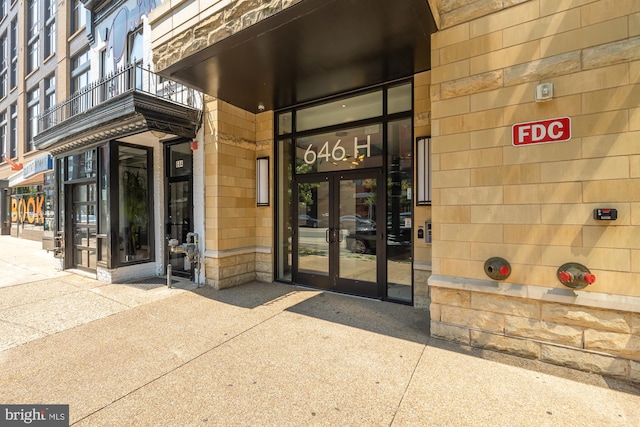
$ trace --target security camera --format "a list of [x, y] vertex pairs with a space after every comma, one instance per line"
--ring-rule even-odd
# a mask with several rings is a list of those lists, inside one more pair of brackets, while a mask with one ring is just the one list
[[258, 110], [260, 111], [264, 111], [265, 109], [265, 107], [263, 103], [261, 101], [258, 105]]

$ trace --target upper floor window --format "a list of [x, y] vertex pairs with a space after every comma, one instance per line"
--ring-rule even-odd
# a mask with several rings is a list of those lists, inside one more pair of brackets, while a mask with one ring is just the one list
[[0, 63], [0, 99], [7, 95], [7, 76], [8, 54], [8, 45], [6, 32], [0, 36], [0, 56], [1, 54]]
[[18, 120], [17, 103], [13, 103], [10, 107], [10, 136], [9, 134], [10, 145], [9, 149], [11, 158], [17, 158], [17, 151], [18, 129]]
[[46, 59], [51, 55], [55, 53], [56, 49], [56, 0], [45, 0], [45, 42], [44, 55]]
[[39, 65], [39, 39], [36, 37], [30, 41], [27, 47], [27, 73], [29, 73], [36, 69]]
[[42, 119], [47, 121], [43, 123], [43, 129], [46, 129], [55, 124], [55, 115], [51, 114], [45, 114], [49, 111], [56, 105], [56, 84], [55, 73], [46, 77], [44, 80], [45, 95], [44, 100], [44, 110]]
[[38, 134], [38, 119], [40, 115], [40, 101], [39, 88], [35, 88], [27, 94], [27, 131], [26, 152], [33, 151], [35, 147], [32, 139]]
[[72, 7], [73, 7], [72, 11], [71, 22], [71, 29], [72, 33], [77, 31], [86, 25], [86, 11], [83, 4], [80, 0], [73, 0]]
[[129, 64], [133, 65], [138, 64], [142, 64], [143, 60], [144, 51], [143, 46], [143, 35], [142, 28], [140, 28], [135, 31], [129, 34], [128, 48]]
[[11, 43], [10, 52], [11, 57], [10, 74], [10, 86], [13, 90], [17, 85], [17, 77], [18, 57], [17, 53], [18, 35], [18, 30], [17, 19], [13, 19], [11, 23], [10, 36], [10, 45]]
[[55, 17], [57, 9], [57, 4], [56, 0], [45, 0], [45, 18], [47, 21], [50, 19]]
[[48, 110], [56, 104], [55, 91], [56, 87], [55, 78], [55, 74], [51, 74], [44, 79], [45, 91], [45, 110]]
[[38, 33], [39, 17], [39, 6], [37, 0], [29, 0], [27, 12], [28, 12], [27, 19], [28, 39], [34, 38], [32, 37], [37, 37]]
[[39, 4], [37, 0], [28, 0], [27, 17], [27, 74], [34, 70], [39, 66], [39, 33], [38, 29], [39, 25]]
[[2, 146], [2, 157], [9, 156], [9, 151], [7, 135], [7, 115], [5, 110], [0, 115], [0, 139]]
[[90, 66], [89, 57], [89, 50], [86, 49], [72, 58], [71, 65], [71, 93], [74, 93], [89, 84], [89, 79]]

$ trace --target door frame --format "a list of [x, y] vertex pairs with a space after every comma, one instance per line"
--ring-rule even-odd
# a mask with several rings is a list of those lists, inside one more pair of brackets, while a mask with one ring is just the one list
[[[98, 252], [98, 203], [97, 196], [98, 186], [97, 179], [85, 179], [74, 181], [66, 184], [65, 190], [68, 216], [68, 233], [70, 245], [67, 246], [67, 250], [70, 251], [69, 255], [68, 267], [93, 273], [97, 272]], [[77, 227], [75, 207], [79, 205], [88, 206], [93, 204], [94, 210], [95, 222], [90, 228], [88, 223], [83, 225], [88, 230], [94, 229], [94, 239], [96, 246], [94, 247], [77, 244], [75, 238]], [[91, 201], [87, 200], [81, 201], [76, 200], [75, 195], [75, 188], [83, 186], [87, 187], [92, 184], [95, 186], [95, 200]], [[95, 269], [88, 266], [78, 264], [77, 259], [77, 252], [79, 246], [81, 250], [88, 253], [92, 251], [95, 255]], [[86, 238], [91, 239], [91, 235]]]
[[[385, 219], [386, 195], [384, 177], [381, 167], [372, 169], [335, 171], [320, 174], [298, 175], [293, 180], [294, 193], [292, 199], [295, 205], [292, 221], [293, 225], [292, 236], [292, 282], [335, 292], [380, 299], [385, 298], [386, 256], [386, 224]], [[340, 277], [341, 238], [340, 215], [340, 185], [342, 181], [356, 179], [368, 179], [373, 178], [377, 180], [376, 193], [375, 217], [383, 226], [376, 226], [376, 280], [373, 282]], [[299, 268], [299, 219], [298, 215], [299, 183], [328, 182], [329, 188], [328, 194], [329, 212], [326, 234], [328, 241], [328, 270], [326, 275], [301, 272]]]
[[[189, 145], [190, 140], [178, 140], [165, 143], [163, 147], [164, 157], [165, 197], [164, 212], [165, 216], [164, 243], [166, 254], [164, 258], [164, 269], [171, 261], [172, 255], [179, 257], [184, 258], [185, 254], [171, 254], [168, 249], [168, 241], [171, 237], [171, 229], [172, 225], [169, 221], [170, 213], [170, 199], [171, 195], [170, 188], [170, 184], [184, 182], [188, 182], [189, 188], [188, 199], [190, 221], [189, 228], [190, 233], [194, 231], [194, 207], [193, 184], [193, 154], [189, 148], [191, 155], [191, 173], [177, 176], [171, 176], [170, 171], [172, 166], [168, 163], [172, 160], [169, 154], [172, 147], [183, 144]], [[193, 272], [176, 269], [172, 269], [172, 275], [192, 279]], [[180, 240], [179, 244], [186, 243]]]

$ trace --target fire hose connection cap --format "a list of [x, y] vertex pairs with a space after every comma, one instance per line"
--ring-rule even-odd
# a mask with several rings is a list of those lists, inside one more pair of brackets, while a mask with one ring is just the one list
[[582, 289], [591, 284], [595, 283], [597, 277], [585, 266], [578, 263], [565, 263], [557, 269], [557, 278], [563, 285], [573, 289]]
[[509, 277], [511, 271], [511, 267], [508, 261], [503, 258], [499, 257], [492, 257], [487, 260], [484, 265], [484, 270], [488, 277], [494, 280], [503, 280]]
[[558, 278], [563, 284], [565, 283], [569, 283], [573, 281], [573, 277], [572, 274], [566, 271], [562, 271], [558, 272]]

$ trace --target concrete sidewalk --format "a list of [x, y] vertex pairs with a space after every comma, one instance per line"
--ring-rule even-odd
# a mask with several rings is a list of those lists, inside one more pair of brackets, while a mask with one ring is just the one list
[[[40, 280], [38, 274], [48, 274], [43, 266], [31, 276], [39, 280], [0, 287], [0, 400], [2, 404], [48, 403], [69, 404], [71, 424], [80, 426], [301, 425], [486, 426], [490, 425], [549, 426], [640, 426], [640, 387], [599, 376], [491, 352], [478, 350], [429, 338], [427, 313], [405, 306], [308, 290], [280, 284], [253, 283], [226, 290], [198, 289], [169, 289], [154, 281], [129, 284], [107, 285], [76, 275], [51, 271], [52, 277]], [[0, 268], [5, 268], [6, 238], [0, 238]], [[1, 337], [12, 335], [12, 342]]]

